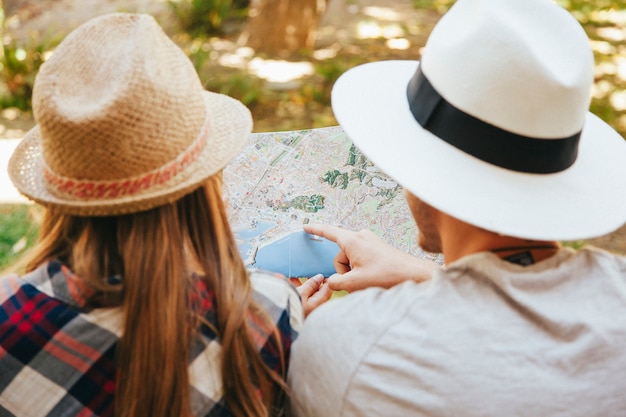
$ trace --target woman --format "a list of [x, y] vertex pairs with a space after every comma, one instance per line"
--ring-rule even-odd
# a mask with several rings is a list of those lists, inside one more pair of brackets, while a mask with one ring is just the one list
[[[242, 104], [226, 96], [204, 91], [192, 64], [149, 15], [111, 14], [90, 20], [69, 35], [40, 70], [33, 90], [33, 109], [38, 125], [28, 133], [11, 158], [8, 169], [13, 183], [26, 196], [46, 207], [40, 241], [28, 260], [24, 277], [7, 276], [0, 283], [0, 414], [38, 416], [215, 416], [219, 415], [262, 416], [282, 414], [285, 398], [285, 378], [290, 347], [301, 325], [304, 311], [296, 289], [284, 278], [245, 269], [230, 229], [222, 199], [221, 170], [245, 143], [251, 130], [251, 116]], [[306, 296], [319, 290], [319, 280], [313, 280], [301, 289], [307, 310], [328, 298], [331, 292], [323, 286], [311, 303]]]

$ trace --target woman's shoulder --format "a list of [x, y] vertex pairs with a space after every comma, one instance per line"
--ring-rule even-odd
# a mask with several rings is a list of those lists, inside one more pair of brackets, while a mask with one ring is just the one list
[[282, 274], [266, 270], [260, 269], [249, 269], [248, 271], [251, 279], [254, 285], [260, 285], [267, 284], [265, 285], [275, 286], [279, 287], [287, 285], [291, 286], [288, 279]]
[[282, 295], [291, 296], [295, 295], [299, 299], [298, 292], [285, 276], [281, 274], [269, 271], [257, 269], [250, 269], [249, 272], [252, 285], [255, 292], [268, 295]]
[[21, 277], [17, 274], [12, 273], [0, 277], [0, 304], [2, 304], [16, 295], [27, 282]]
[[285, 312], [289, 315], [292, 327], [295, 329], [301, 328], [304, 315], [301, 300], [299, 294], [294, 286], [289, 281], [286, 277], [280, 274], [263, 270], [251, 269], [249, 272], [255, 300], [261, 307], [273, 317], [277, 318]]
[[49, 271], [51, 262], [48, 262], [35, 269], [32, 271], [20, 276], [16, 273], [11, 273], [1, 277], [0, 280], [0, 303], [4, 303], [7, 300], [15, 297], [22, 292], [29, 292], [27, 293], [38, 292], [50, 296], [50, 276]]

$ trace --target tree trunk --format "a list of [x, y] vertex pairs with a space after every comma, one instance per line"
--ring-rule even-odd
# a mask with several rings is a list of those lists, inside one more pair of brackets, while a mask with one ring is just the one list
[[319, 21], [324, 11], [327, 0], [251, 0], [249, 15], [245, 32], [247, 39], [246, 44], [257, 52], [278, 57], [289, 57], [305, 49], [312, 49], [314, 42]]

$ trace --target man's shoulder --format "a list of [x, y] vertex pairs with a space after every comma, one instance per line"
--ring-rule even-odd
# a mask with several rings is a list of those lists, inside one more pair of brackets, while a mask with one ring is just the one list
[[305, 323], [305, 328], [316, 328], [315, 332], [320, 331], [325, 331], [330, 328], [337, 329], [344, 334], [362, 335], [365, 328], [368, 334], [374, 333], [379, 329], [383, 331], [404, 318], [420, 297], [428, 297], [433, 282], [418, 283], [408, 280], [389, 289], [379, 288], [369, 288], [333, 299], [315, 310], [307, 319]]
[[605, 264], [610, 267], [626, 269], [626, 254], [615, 253], [607, 251], [607, 250], [592, 246], [585, 246], [579, 251], [579, 255], [584, 256], [590, 260]]
[[589, 275], [598, 277], [603, 276], [609, 277], [612, 276], [626, 278], [626, 256], [595, 247], [591, 246], [586, 246], [576, 251], [567, 248], [562, 251], [568, 251], [573, 254], [568, 258], [564, 258], [563, 262], [556, 265], [559, 269], [574, 272], [576, 276], [582, 277]]
[[351, 390], [353, 378], [368, 359], [371, 352], [382, 343], [386, 346], [385, 335], [389, 332], [400, 332], [399, 326], [403, 328], [419, 298], [428, 296], [430, 283], [405, 282], [389, 289], [375, 288], [364, 289], [330, 301], [319, 307], [306, 318], [302, 332], [293, 347], [289, 381], [294, 393], [296, 415], [338, 415], [344, 407], [344, 400]]

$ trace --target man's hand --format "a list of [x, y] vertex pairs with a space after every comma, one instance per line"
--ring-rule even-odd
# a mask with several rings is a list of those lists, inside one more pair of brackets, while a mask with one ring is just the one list
[[327, 285], [333, 290], [345, 290], [350, 292], [374, 286], [388, 288], [407, 280], [424, 281], [430, 278], [432, 271], [440, 267], [437, 263], [425, 259], [421, 259], [397, 249], [381, 240], [373, 232], [366, 230], [355, 232], [329, 225], [313, 224], [306, 224], [303, 229], [308, 233], [323, 237], [337, 243], [341, 249], [333, 261], [337, 272], [327, 279]]

